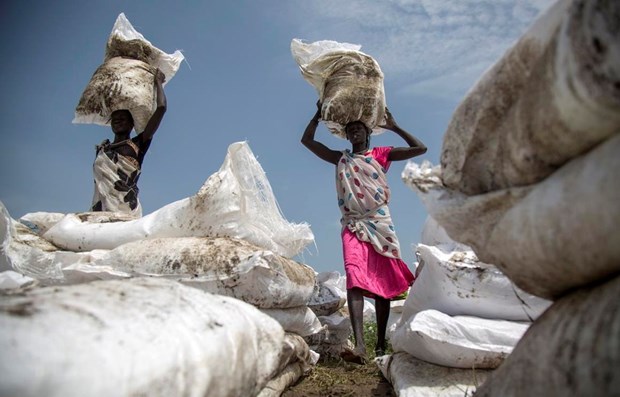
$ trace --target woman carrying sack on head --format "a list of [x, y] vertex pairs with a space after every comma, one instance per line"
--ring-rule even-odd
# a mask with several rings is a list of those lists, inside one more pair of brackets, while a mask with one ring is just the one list
[[380, 127], [392, 131], [407, 141], [408, 147], [368, 147], [372, 130], [360, 121], [352, 121], [345, 126], [346, 138], [353, 148], [342, 151], [333, 150], [315, 140], [315, 134], [321, 115], [321, 106], [319, 102], [317, 112], [308, 124], [301, 140], [302, 144], [320, 158], [336, 166], [336, 183], [339, 207], [341, 211], [342, 237], [344, 263], [347, 282], [347, 300], [355, 343], [354, 350], [345, 350], [341, 355], [344, 360], [361, 364], [366, 362], [366, 351], [363, 335], [363, 316], [364, 296], [375, 299], [378, 332], [375, 352], [377, 356], [385, 354], [386, 344], [386, 331], [390, 308], [390, 300], [407, 291], [414, 281], [414, 276], [401, 258], [399, 245], [388, 207], [390, 192], [386, 177], [391, 162], [405, 160], [425, 153], [427, 149], [422, 142], [398, 126], [390, 112], [386, 109], [386, 123]]

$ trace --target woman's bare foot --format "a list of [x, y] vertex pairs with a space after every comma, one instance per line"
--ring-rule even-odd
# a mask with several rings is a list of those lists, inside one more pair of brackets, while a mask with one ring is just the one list
[[352, 350], [347, 348], [340, 353], [340, 357], [345, 361], [361, 365], [365, 365], [368, 361], [366, 355], [365, 349], [357, 348]]

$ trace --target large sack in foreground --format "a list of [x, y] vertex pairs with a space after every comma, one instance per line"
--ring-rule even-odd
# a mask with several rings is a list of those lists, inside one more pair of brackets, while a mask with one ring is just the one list
[[70, 214], [50, 228], [43, 236], [57, 246], [69, 251], [91, 251], [97, 249], [112, 249], [126, 243], [143, 239], [167, 237], [191, 237], [224, 236], [245, 240], [280, 255], [291, 258], [300, 252], [315, 239], [307, 223], [296, 224], [287, 221], [281, 213], [267, 176], [246, 142], [237, 142], [230, 145], [225, 159], [219, 171], [209, 177], [196, 195], [170, 204], [139, 219], [125, 222], [95, 223], [84, 221], [74, 214]]
[[514, 285], [497, 267], [479, 261], [472, 251], [443, 251], [442, 246], [434, 247], [418, 243], [417, 251], [424, 264], [405, 302], [401, 319], [405, 320], [419, 312], [429, 309], [437, 310], [450, 316], [465, 315], [493, 319], [519, 321], [533, 321], [549, 306], [551, 302], [526, 293]]
[[404, 352], [400, 352], [380, 357], [376, 361], [383, 375], [392, 385], [398, 397], [460, 397], [471, 396], [478, 386], [482, 384], [491, 372], [490, 370], [449, 368], [428, 363], [418, 359]]
[[505, 397], [516, 396], [617, 396], [620, 390], [620, 308], [618, 301], [620, 295], [620, 276], [601, 285], [577, 291], [560, 299], [532, 325], [504, 363], [478, 390], [476, 397], [499, 396]]
[[300, 69], [304, 79], [316, 88], [322, 105], [321, 112], [321, 117], [331, 132], [346, 139], [344, 128], [347, 123], [354, 121], [363, 121], [366, 126], [379, 132], [378, 126], [383, 124], [385, 116], [385, 98], [383, 80], [383, 74], [378, 63], [370, 56], [360, 51], [361, 46], [347, 43], [340, 43], [328, 40], [309, 43], [304, 42], [298, 39], [293, 39], [291, 43], [291, 52]]
[[209, 294], [169, 280], [155, 279], [104, 280], [75, 286], [47, 287], [4, 296], [0, 301], [0, 396], [127, 396], [132, 395], [165, 396], [196, 395], [207, 396], [255, 396], [276, 373], [281, 360], [284, 332], [277, 322], [250, 305], [235, 299]]
[[122, 12], [116, 21], [107, 43], [104, 63], [98, 67], [82, 94], [75, 111], [74, 123], [91, 123], [103, 125], [109, 125], [109, 119], [112, 111], [125, 109], [130, 111], [134, 119], [135, 129], [138, 133], [142, 132], [155, 109], [154, 74], [158, 67], [166, 77], [166, 83], [172, 79], [184, 58], [180, 51], [170, 54], [166, 53], [154, 46], [133, 28]]
[[390, 335], [390, 339], [394, 352], [404, 351], [417, 358], [427, 362], [448, 367], [461, 368], [497, 368], [510, 353], [528, 327], [529, 323], [512, 322], [503, 320], [491, 320], [468, 316], [456, 316], [452, 317], [434, 310], [425, 310], [400, 323]]
[[461, 103], [455, 112], [444, 136], [441, 159], [445, 184], [452, 189], [471, 195], [518, 186], [533, 184], [545, 178], [571, 159], [586, 152], [599, 143], [620, 131], [620, 25], [618, 19], [620, 12], [620, 2], [601, 0], [565, 0], [557, 2], [540, 17], [518, 41], [492, 68], [488, 70]]
[[620, 166], [620, 135], [616, 135], [584, 155], [572, 160], [543, 181], [527, 187], [511, 188], [475, 196], [467, 196], [443, 186], [441, 182], [441, 171], [424, 164], [420, 166], [410, 162], [403, 173], [403, 180], [417, 192], [431, 216], [439, 222], [453, 239], [471, 246], [481, 261], [494, 264], [523, 290], [535, 295], [552, 300], [569, 290], [609, 277], [620, 272], [620, 234], [617, 229], [620, 222], [620, 184], [617, 179]]
[[[244, 241], [222, 237], [208, 238], [186, 237], [141, 240], [123, 245], [111, 251], [93, 264], [94, 269], [105, 266], [113, 268], [111, 273], [118, 271], [134, 276], [150, 276], [171, 278], [184, 284], [209, 292], [234, 297], [261, 308], [290, 308], [305, 305], [314, 292], [316, 286], [314, 270], [310, 267], [270, 252]], [[89, 271], [85, 265], [84, 271]]]

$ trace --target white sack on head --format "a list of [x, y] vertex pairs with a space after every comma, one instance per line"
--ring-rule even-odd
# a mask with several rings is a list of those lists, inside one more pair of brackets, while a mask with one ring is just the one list
[[617, 301], [620, 296], [620, 277], [616, 277], [604, 283], [571, 293], [559, 299], [531, 326], [507, 359], [478, 390], [476, 397], [501, 396], [507, 397], [518, 396], [615, 396], [620, 390], [620, 306]]
[[182, 61], [185, 59], [180, 50], [178, 50], [171, 54], [166, 53], [155, 46], [140, 33], [135, 29], [126, 17], [122, 12], [117, 18], [107, 41], [104, 62], [116, 57], [122, 57], [136, 59], [147, 63], [155, 68], [159, 68], [166, 78], [166, 83], [172, 79], [178, 70]]
[[533, 321], [552, 303], [527, 293], [517, 287], [496, 267], [479, 261], [472, 251], [444, 251], [441, 246], [436, 247], [419, 244], [417, 250], [425, 264], [410, 291], [403, 309], [402, 320], [406, 320], [417, 313], [429, 309], [433, 309], [452, 316], [463, 315], [502, 320], [525, 321]]
[[346, 138], [344, 128], [348, 122], [361, 121], [375, 133], [382, 131], [379, 127], [385, 120], [385, 108], [386, 104], [383, 81], [383, 74], [378, 63], [370, 56], [360, 51], [361, 46], [347, 43], [340, 43], [328, 40], [307, 43], [298, 39], [293, 39], [291, 43], [291, 50], [293, 57], [298, 65], [305, 80], [316, 88], [322, 105], [321, 116], [329, 130], [342, 138]]
[[620, 27], [617, 22], [620, 11], [620, 3], [616, 1], [596, 0], [575, 0], [571, 1], [558, 1], [544, 13], [500, 60], [486, 72], [457, 108], [444, 137], [441, 158], [445, 184], [452, 189], [471, 195], [531, 184], [541, 181], [571, 159], [588, 151], [601, 142], [620, 131]]
[[543, 181], [526, 187], [511, 188], [474, 196], [468, 196], [445, 187], [441, 182], [441, 171], [424, 163], [420, 166], [409, 161], [402, 175], [404, 182], [416, 191], [429, 212], [446, 230], [456, 240], [471, 246], [481, 261], [494, 264], [524, 291], [548, 299], [560, 296], [566, 291], [606, 278], [620, 271], [620, 235], [617, 231], [620, 223], [620, 188], [617, 171], [620, 167], [620, 135], [616, 135], [584, 155], [573, 159]]
[[3, 297], [0, 301], [0, 350], [3, 358], [0, 362], [0, 394], [20, 396], [62, 396], [85, 395], [94, 396], [131, 395], [166, 396], [181, 395], [242, 396], [256, 395], [276, 373], [280, 360], [285, 332], [278, 323], [252, 306], [232, 298], [208, 294], [169, 280], [157, 279], [131, 279], [102, 281], [70, 286], [45, 287]]
[[136, 132], [142, 132], [156, 108], [156, 95], [154, 87], [154, 77], [155, 71], [158, 67], [166, 77], [165, 84], [174, 77], [184, 57], [179, 50], [172, 54], [168, 54], [157, 48], [136, 31], [121, 12], [116, 21], [107, 43], [104, 63], [97, 68], [83, 92], [76, 108], [73, 123], [92, 123], [102, 125], [109, 125], [109, 119], [112, 112], [118, 110], [129, 110], [132, 115]]
[[404, 352], [399, 352], [393, 354], [380, 357], [375, 360], [384, 377], [391, 383], [398, 397], [462, 397], [471, 396], [478, 386], [486, 380], [491, 371], [479, 369], [471, 369], [449, 368], [428, 363], [418, 359]]
[[503, 320], [491, 320], [468, 316], [456, 316], [452, 317], [435, 310], [425, 310], [404, 321], [395, 329], [390, 338], [394, 352], [404, 351], [415, 357], [434, 364], [457, 368], [496, 368], [512, 350], [528, 327], [529, 323], [512, 322]]
[[112, 112], [119, 110], [128, 110], [133, 117], [135, 131], [139, 134], [143, 131], [156, 108], [156, 95], [154, 85], [155, 68], [141, 61], [127, 58], [117, 57], [109, 60], [97, 68], [83, 92], [75, 111], [74, 123], [109, 125]]
[[143, 239], [167, 237], [192, 237], [223, 236], [246, 240], [260, 247], [289, 258], [301, 252], [314, 238], [308, 224], [304, 223], [297, 224], [289, 222], [283, 217], [265, 173], [246, 142], [238, 142], [230, 145], [225, 159], [219, 171], [210, 176], [196, 195], [170, 204], [148, 215], [134, 221], [98, 224], [83, 222], [76, 215], [70, 214], [47, 231], [44, 237], [58, 246], [71, 251], [90, 251], [96, 249], [112, 249], [126, 243]]

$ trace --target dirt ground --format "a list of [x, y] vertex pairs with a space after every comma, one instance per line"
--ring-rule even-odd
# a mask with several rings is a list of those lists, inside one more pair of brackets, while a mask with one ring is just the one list
[[346, 396], [357, 397], [392, 397], [396, 396], [390, 383], [384, 378], [376, 364], [371, 361], [365, 365], [359, 365], [347, 363], [341, 360], [335, 361], [319, 362], [308, 375], [304, 376], [295, 384], [282, 394], [283, 397], [342, 397]]

